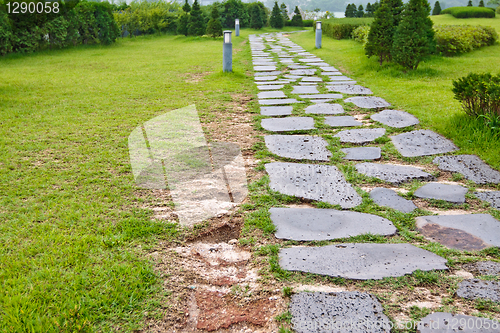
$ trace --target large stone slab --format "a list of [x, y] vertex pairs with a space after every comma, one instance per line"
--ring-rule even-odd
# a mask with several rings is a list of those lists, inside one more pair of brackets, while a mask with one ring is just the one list
[[280, 265], [283, 269], [291, 271], [299, 271], [358, 280], [379, 279], [386, 277], [395, 277], [409, 274], [418, 269], [423, 271], [447, 269], [445, 264], [447, 260], [433, 253], [409, 244], [345, 243], [320, 247], [297, 247], [280, 249]]
[[422, 333], [450, 333], [454, 332], [459, 333], [489, 333], [498, 332], [500, 326], [497, 321], [494, 321], [484, 318], [459, 314], [446, 313], [440, 312], [435, 312], [424, 317], [417, 325], [417, 332]]
[[474, 192], [477, 198], [490, 203], [490, 204], [493, 208], [500, 209], [500, 191], [490, 191], [486, 192]]
[[343, 107], [339, 104], [331, 104], [321, 103], [319, 104], [313, 105], [306, 107], [305, 112], [307, 114], [342, 114], [345, 112], [344, 111]]
[[269, 131], [278, 132], [292, 131], [303, 130], [307, 130], [314, 129], [314, 119], [310, 117], [290, 117], [286, 118], [277, 118], [261, 119], [261, 126], [265, 129]]
[[492, 168], [475, 155], [458, 155], [454, 156], [444, 156], [436, 157], [433, 161], [433, 163], [438, 164], [440, 170], [461, 173], [466, 178], [478, 184], [492, 183], [496, 184], [500, 183], [500, 173]]
[[[256, 81], [269, 81], [276, 80], [277, 78], [277, 76], [255, 76], [254, 79]], [[273, 70], [275, 70], [274, 68]]]
[[387, 102], [383, 99], [379, 97], [369, 96], [358, 96], [356, 97], [351, 97], [344, 100], [344, 102], [348, 103], [352, 103], [361, 108], [365, 108], [369, 109], [376, 108], [382, 108], [390, 106], [390, 103]]
[[451, 185], [436, 183], [430, 183], [421, 187], [413, 193], [415, 196], [421, 198], [430, 199], [443, 200], [454, 203], [465, 203], [465, 195], [469, 189], [459, 185]]
[[477, 275], [500, 275], [500, 262], [488, 261], [481, 261], [472, 263], [464, 264], [462, 268], [473, 273]]
[[315, 75], [316, 71], [316, 69], [293, 69], [295, 70], [290, 70], [290, 74], [293, 75]]
[[488, 281], [477, 279], [470, 279], [462, 281], [458, 284], [458, 288], [456, 292], [457, 296], [468, 299], [486, 299], [491, 300], [495, 302], [500, 302], [500, 281]]
[[258, 97], [259, 99], [276, 98], [286, 98], [287, 96], [281, 91], [270, 91], [268, 92], [262, 92], [258, 93]]
[[322, 82], [323, 80], [321, 78], [317, 77], [305, 77], [301, 79], [301, 82]]
[[352, 79], [346, 76], [341, 75], [337, 75], [335, 76], [331, 76], [329, 77], [330, 81], [347, 81], [352, 80]]
[[452, 142], [432, 131], [428, 130], [419, 130], [400, 134], [391, 137], [393, 143], [399, 152], [405, 157], [411, 157], [431, 155], [450, 152], [458, 149]]
[[331, 66], [321, 66], [320, 69], [324, 71], [338, 71], [335, 67]]
[[300, 98], [311, 99], [311, 98], [318, 99], [339, 99], [343, 97], [341, 94], [313, 94], [311, 95], [299, 95]]
[[346, 142], [358, 144], [361, 144], [374, 141], [376, 139], [384, 135], [386, 131], [384, 128], [372, 128], [370, 129], [360, 129], [346, 130], [338, 133], [333, 137], [339, 137], [341, 142]]
[[323, 138], [310, 136], [288, 135], [268, 135], [264, 137], [266, 146], [272, 153], [282, 157], [302, 160], [302, 159], [322, 161], [328, 161], [330, 156], [333, 154], [326, 148], [328, 144]]
[[397, 194], [395, 191], [390, 189], [377, 187], [373, 189], [370, 193], [370, 197], [374, 202], [380, 206], [385, 206], [406, 213], [410, 213], [418, 207], [410, 200], [405, 199]]
[[299, 61], [306, 63], [318, 63], [323, 62], [323, 60], [318, 58], [308, 58], [304, 59], [299, 59]]
[[256, 87], [260, 90], [279, 90], [283, 88], [285, 86], [283, 85], [260, 85]]
[[367, 163], [362, 163], [355, 166], [358, 172], [367, 176], [372, 177], [378, 178], [396, 185], [398, 185], [405, 182], [409, 182], [415, 179], [425, 181], [434, 180], [434, 177], [432, 175], [417, 168], [409, 166], [403, 166], [387, 164], [380, 164], [365, 162]]
[[293, 110], [293, 106], [270, 106], [266, 107], [261, 107], [261, 115], [270, 116], [280, 116], [291, 115]]
[[346, 81], [342, 81], [330, 82], [326, 82], [326, 88], [328, 89], [329, 86], [344, 85], [353, 85], [357, 83], [358, 82], [353, 80], [350, 80]]
[[288, 239], [300, 241], [312, 241], [329, 240], [350, 237], [369, 233], [380, 235], [392, 235], [396, 233], [397, 229], [390, 220], [374, 215], [348, 211], [342, 211], [331, 209], [299, 208], [271, 208], [270, 210], [272, 223], [277, 227], [276, 237], [282, 239]]
[[382, 306], [378, 300], [373, 296], [369, 294], [356, 291], [350, 292], [329, 293], [321, 292], [309, 293], [303, 292], [292, 295], [290, 306], [290, 312], [292, 316], [292, 326], [295, 332], [300, 333], [335, 332], [378, 333], [385, 333], [390, 331], [390, 320], [384, 315]]
[[373, 160], [380, 159], [381, 157], [381, 149], [378, 147], [357, 147], [353, 148], [345, 148], [340, 150], [346, 154], [345, 158], [343, 159], [350, 160]]
[[275, 71], [276, 69], [276, 62], [257, 61], [254, 61], [253, 63], [254, 67], [254, 71], [258, 72], [259, 71], [264, 71], [262, 72], [271, 71]]
[[325, 117], [324, 123], [327, 125], [334, 127], [349, 127], [360, 126], [364, 123], [357, 121], [354, 117], [350, 116], [335, 116], [333, 117]]
[[323, 71], [322, 73], [321, 71], [321, 75], [328, 76], [338, 76], [343, 75], [342, 73], [333, 71], [334, 72], [327, 72]]
[[500, 246], [500, 222], [488, 214], [463, 214], [461, 215], [451, 215], [423, 216], [416, 218], [416, 224], [417, 228], [424, 236], [442, 244], [448, 247], [463, 250], [479, 250], [493, 246]]
[[270, 188], [284, 194], [340, 205], [343, 208], [351, 208], [356, 206], [363, 202], [361, 198], [349, 183], [347, 183], [343, 175], [337, 167], [328, 165], [318, 165], [287, 163], [269, 163], [264, 166], [270, 177]]
[[255, 71], [254, 76], [276, 76], [281, 74], [283, 72], [279, 71], [271, 71], [267, 72], [256, 72]]
[[340, 92], [341, 93], [355, 95], [369, 95], [373, 92], [369, 89], [359, 85], [352, 85], [348, 84], [346, 85], [342, 84], [344, 85], [331, 85], [326, 88], [330, 91]]
[[379, 113], [377, 113], [371, 116], [371, 119], [381, 123], [388, 126], [396, 128], [402, 128], [415, 125], [419, 123], [418, 119], [412, 115], [406, 112], [397, 110], [384, 110]]
[[288, 68], [293, 69], [306, 69], [311, 67], [306, 65], [302, 65], [290, 64], [292, 65], [287, 65]]
[[262, 105], [283, 105], [288, 104], [301, 103], [295, 99], [285, 98], [281, 99], [259, 99], [259, 104]]
[[292, 94], [319, 94], [319, 91], [318, 91], [316, 86], [293, 86]]

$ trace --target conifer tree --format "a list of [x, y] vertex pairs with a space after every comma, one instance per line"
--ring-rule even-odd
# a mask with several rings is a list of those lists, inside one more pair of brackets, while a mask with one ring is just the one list
[[390, 0], [382, 0], [378, 9], [375, 13], [375, 18], [369, 31], [367, 43], [365, 47], [365, 54], [369, 57], [374, 56], [378, 56], [380, 65], [382, 65], [383, 61], [389, 61], [391, 58], [391, 52], [393, 41], [393, 36], [395, 30], [393, 12], [391, 6]]
[[220, 19], [220, 15], [216, 5], [214, 4], [212, 8], [211, 15], [211, 17], [207, 25], [206, 33], [210, 36], [214, 38], [222, 36], [222, 25]]
[[294, 16], [292, 17], [291, 24], [293, 26], [303, 27], [303, 21], [302, 16], [298, 7], [299, 6], [296, 6], [294, 12]]
[[403, 10], [404, 6], [403, 1], [401, 0], [389, 0], [389, 4], [391, 8], [393, 17], [393, 22], [394, 30], [398, 28], [401, 18], [401, 14]]
[[205, 34], [205, 23], [204, 19], [203, 14], [197, 0], [195, 0], [191, 8], [188, 26], [188, 33], [189, 35], [200, 36]]
[[436, 1], [432, 12], [432, 15], [440, 15], [442, 9], [441, 9], [439, 1]]
[[348, 4], [346, 8], [345, 15], [345, 17], [350, 17], [348, 18], [355, 17], [356, 17], [356, 14], [357, 10], [355, 5], [353, 4]]
[[373, 17], [373, 11], [372, 6], [368, 1], [366, 8], [366, 13], [365, 13], [367, 17]]
[[182, 34], [186, 36], [188, 35], [189, 11], [190, 13], [191, 7], [188, 2], [188, 0], [185, 0], [185, 3], [182, 8], [183, 9], [183, 13], [179, 15], [177, 26], [177, 32], [178, 34]]
[[283, 17], [281, 13], [281, 11], [278, 5], [277, 1], [275, 1], [274, 7], [273, 7], [271, 15], [270, 22], [271, 27], [281, 29], [279, 28], [283, 28]]
[[262, 10], [258, 3], [252, 3], [249, 5], [250, 23], [250, 27], [254, 29], [261, 29], [264, 25], [264, 19], [263, 15]]
[[286, 7], [285, 3], [282, 3], [280, 6], [281, 13], [283, 18], [283, 26], [285, 26], [288, 19], [289, 19], [287, 7]]
[[189, 5], [188, 0], [185, 0], [185, 3], [182, 8], [185, 13], [189, 13], [191, 9], [191, 6]]
[[480, 0], [478, 7], [485, 7], [484, 1], [482, 0]]
[[473, 0], [469, 0], [467, 6], [473, 7], [471, 6], [473, 6], [472, 1]]
[[362, 5], [359, 5], [359, 6], [356, 13], [356, 17], [361, 18], [364, 16], [364, 9]]

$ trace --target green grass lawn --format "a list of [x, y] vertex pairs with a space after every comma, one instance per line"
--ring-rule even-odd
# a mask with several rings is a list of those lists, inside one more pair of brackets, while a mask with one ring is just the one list
[[[496, 134], [485, 127], [481, 121], [467, 117], [462, 110], [459, 102], [455, 100], [452, 91], [452, 81], [471, 72], [485, 72], [500, 73], [500, 44], [480, 49], [470, 53], [454, 57], [433, 56], [420, 64], [417, 70], [405, 74], [402, 69], [392, 64], [379, 65], [376, 58], [366, 58], [361, 44], [353, 40], [335, 40], [324, 36], [322, 43], [322, 49], [314, 49], [314, 36], [312, 32], [290, 35], [291, 40], [299, 44], [350, 76], [359, 83], [370, 88], [376, 95], [384, 98], [396, 108], [410, 112], [419, 118], [423, 127], [432, 129], [453, 140], [455, 144], [461, 148], [460, 153], [471, 154], [476, 154], [496, 169], [500, 169], [500, 134]], [[450, 15], [432, 16], [435, 24], [478, 24], [494, 26], [500, 34], [500, 17], [493, 19], [455, 19]]]

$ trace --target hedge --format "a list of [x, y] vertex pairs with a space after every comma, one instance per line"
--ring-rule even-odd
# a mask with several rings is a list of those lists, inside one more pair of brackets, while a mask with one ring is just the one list
[[468, 76], [460, 78], [453, 82], [453, 88], [452, 90], [455, 95], [455, 99], [461, 102], [465, 112], [469, 115], [473, 116], [488, 115], [495, 115], [500, 116], [500, 74], [495, 76], [489, 73], [480, 74], [470, 73]]
[[494, 18], [496, 14], [494, 9], [485, 7], [451, 7], [441, 11], [441, 14], [450, 14], [456, 18]]
[[352, 32], [357, 28], [364, 25], [368, 25], [372, 23], [374, 18], [345, 18], [341, 19], [334, 19], [322, 22], [322, 30], [325, 35], [331, 37], [335, 39], [347, 39], [352, 38]]
[[437, 42], [437, 51], [444, 55], [452, 55], [469, 52], [480, 47], [492, 45], [498, 40], [498, 35], [495, 29], [491, 27], [463, 25], [437, 25], [439, 26], [434, 26], [436, 42]]

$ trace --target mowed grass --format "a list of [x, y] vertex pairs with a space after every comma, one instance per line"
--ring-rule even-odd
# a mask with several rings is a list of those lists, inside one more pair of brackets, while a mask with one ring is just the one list
[[[350, 76], [360, 84], [370, 88], [376, 96], [384, 98], [396, 108], [412, 113], [419, 118], [423, 126], [434, 130], [452, 140], [461, 149], [460, 153], [469, 154], [476, 154], [496, 169], [500, 169], [500, 133], [489, 129], [482, 121], [466, 116], [452, 92], [452, 81], [464, 76], [471, 72], [483, 73], [485, 72], [500, 73], [500, 44], [480, 49], [473, 52], [453, 57], [431, 56], [419, 65], [417, 70], [405, 73], [402, 68], [392, 64], [379, 65], [375, 57], [367, 58], [361, 44], [353, 40], [336, 40], [323, 36], [321, 49], [314, 49], [314, 33], [290, 34], [290, 39]], [[493, 19], [456, 19], [449, 15], [431, 17], [436, 24], [477, 24], [494, 26], [500, 34], [500, 17]]]
[[175, 225], [151, 220], [152, 211], [146, 208], [155, 200], [149, 191], [136, 188], [130, 166], [127, 139], [132, 130], [152, 117], [195, 103], [203, 121], [211, 121], [210, 112], [214, 110], [228, 110], [238, 94], [246, 94], [255, 88], [251, 77], [245, 74], [251, 67], [249, 47], [244, 37], [254, 31], [242, 31], [242, 37], [233, 38], [234, 73], [222, 74], [222, 40], [178, 36], [144, 37], [121, 40], [109, 47], [83, 47], [45, 52], [24, 56], [15, 55], [0, 59], [0, 326], [0, 332], [52, 332], [131, 331], [140, 327], [145, 311], [154, 312], [163, 292], [159, 279], [144, 253], [160, 239], [174, 239], [182, 230]]

